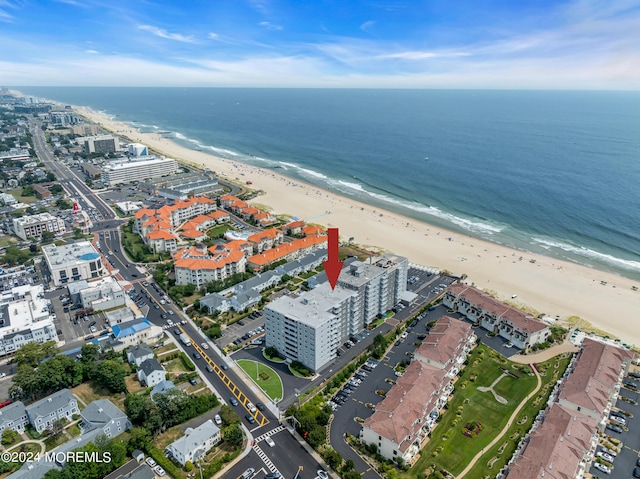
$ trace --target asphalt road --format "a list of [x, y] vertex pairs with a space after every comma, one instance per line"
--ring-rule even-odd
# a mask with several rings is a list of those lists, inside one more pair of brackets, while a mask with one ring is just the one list
[[[36, 122], [32, 120], [34, 147], [39, 158], [56, 176], [60, 184], [76, 199], [83, 209], [95, 209], [104, 219], [94, 222], [93, 232], [97, 233], [103, 256], [120, 274], [124, 280], [131, 282], [139, 292], [144, 291], [148, 296], [146, 312], [147, 320], [159, 326], [164, 326], [167, 321], [161, 317], [165, 314], [174, 321], [187, 318], [174, 304], [161, 304], [164, 293], [153, 288], [153, 281], [144, 274], [146, 266], [133, 264], [124, 254], [118, 227], [122, 222], [104, 201], [68, 168], [56, 160], [45, 141], [44, 133]], [[286, 477], [293, 477], [302, 465], [301, 478], [315, 478], [319, 464], [279, 423], [279, 418], [268, 409], [263, 412], [269, 422], [260, 428], [250, 424], [244, 416], [248, 413], [241, 404], [237, 409], [244, 424], [254, 437], [262, 437], [266, 434], [272, 434], [277, 446], [270, 448], [263, 442], [256, 443], [252, 451], [227, 472], [222, 477], [237, 477], [250, 466], [257, 470], [255, 477], [262, 478], [261, 472], [279, 471]], [[79, 328], [70, 327], [69, 317], [65, 316], [58, 298], [66, 291], [61, 288], [49, 294], [55, 310], [63, 313], [57, 320], [63, 327], [63, 333], [67, 341], [61, 351], [68, 352], [80, 348], [84, 343], [84, 326], [80, 320]], [[252, 403], [265, 402], [263, 395], [253, 385], [247, 386], [232, 367], [224, 372], [231, 382], [236, 385]], [[204, 360], [193, 360], [200, 374], [227, 400], [231, 395], [227, 385], [219, 376], [206, 370]], [[182, 328], [198, 345], [206, 339], [189, 319]], [[211, 346], [205, 353], [220, 366], [225, 362]], [[178, 345], [191, 357], [193, 348], [186, 348], [178, 341]], [[144, 280], [148, 282], [148, 286], [143, 285]], [[173, 334], [170, 329], [165, 333]]]

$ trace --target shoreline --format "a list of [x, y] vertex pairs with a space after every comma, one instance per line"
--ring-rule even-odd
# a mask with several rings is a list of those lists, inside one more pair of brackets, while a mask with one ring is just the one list
[[244, 183], [251, 180], [251, 188], [262, 190], [266, 193], [249, 202], [268, 206], [274, 213], [294, 216], [327, 227], [339, 227], [342, 241], [353, 237], [356, 244], [391, 251], [409, 258], [410, 263], [447, 270], [457, 275], [468, 274], [468, 281], [483, 289], [492, 291], [504, 300], [517, 294], [517, 302], [552, 317], [566, 319], [571, 316], [578, 316], [600, 330], [604, 330], [630, 344], [640, 344], [640, 334], [625, 318], [631, 311], [640, 310], [640, 292], [630, 289], [637, 282], [629, 278], [567, 261], [514, 249], [432, 225], [400, 214], [384, 210], [283, 175], [270, 169], [250, 165], [179, 145], [158, 133], [141, 133], [135, 128], [86, 107], [72, 106], [76, 112], [116, 135], [131, 141], [145, 144], [158, 153], [198, 168], [209, 168], [228, 181]]

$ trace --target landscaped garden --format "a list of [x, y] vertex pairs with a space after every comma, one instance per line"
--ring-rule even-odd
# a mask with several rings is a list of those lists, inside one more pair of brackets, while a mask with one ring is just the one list
[[520, 439], [526, 434], [539, 410], [543, 408], [549, 393], [568, 365], [569, 357], [555, 358], [537, 366], [542, 382], [540, 391], [526, 404], [503, 437], [490, 449], [483, 451], [502, 430], [510, 417], [524, 399], [536, 388], [537, 380], [530, 367], [513, 363], [484, 345], [480, 345], [469, 354], [468, 364], [456, 383], [453, 397], [415, 465], [407, 473], [401, 474], [405, 477], [440, 477], [436, 471], [447, 471], [455, 476], [461, 473], [479, 452], [484, 451], [483, 455], [465, 477], [472, 478], [494, 477], [511, 456]]
[[275, 370], [266, 365], [253, 360], [239, 359], [236, 362], [253, 380], [265, 393], [270, 398], [275, 401], [282, 399], [283, 395], [283, 387], [281, 379]]

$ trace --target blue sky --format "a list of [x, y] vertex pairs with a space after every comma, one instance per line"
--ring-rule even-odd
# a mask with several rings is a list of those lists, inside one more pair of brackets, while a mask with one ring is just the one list
[[626, 89], [640, 89], [640, 0], [216, 0], [139, 0], [135, 1], [101, 0], [0, 0], [0, 84], [14, 86], [41, 85], [96, 86], [229, 86], [292, 87]]

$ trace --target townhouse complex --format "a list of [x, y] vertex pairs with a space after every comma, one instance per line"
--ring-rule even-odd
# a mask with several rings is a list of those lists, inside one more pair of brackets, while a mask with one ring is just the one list
[[398, 302], [401, 295], [406, 289], [406, 281], [408, 262], [406, 258], [394, 255], [384, 255], [369, 263], [355, 261], [342, 271], [334, 291], [326, 281], [310, 291], [302, 293], [297, 297], [283, 296], [270, 303], [265, 309], [265, 345], [275, 347], [285, 357], [292, 361], [297, 360], [313, 371], [318, 371], [331, 362], [337, 355], [336, 351], [349, 337], [362, 331], [376, 316], [389, 310]]
[[510, 462], [504, 469], [503, 479], [574, 478], [582, 478], [592, 464], [598, 443], [598, 433], [604, 431], [610, 411], [615, 405], [619, 395], [622, 380], [627, 372], [635, 353], [613, 345], [587, 338], [569, 366], [568, 373], [561, 381], [550, 401], [550, 406], [540, 414], [528, 435], [523, 439]]
[[365, 420], [359, 438], [362, 443], [375, 445], [383, 457], [396, 461], [400, 458], [409, 465], [417, 456], [440, 415], [440, 411], [448, 401], [454, 389], [453, 382], [463, 365], [469, 352], [477, 341], [470, 324], [444, 315], [437, 320], [427, 337], [415, 352], [415, 358], [407, 367], [404, 374], [376, 407], [375, 413]]
[[545, 322], [529, 314], [508, 305], [494, 298], [490, 295], [472, 286], [459, 283], [450, 286], [444, 295], [443, 304], [461, 314], [471, 321], [479, 323], [481, 327], [509, 341], [515, 346], [523, 350], [547, 340], [551, 334], [549, 327]]

